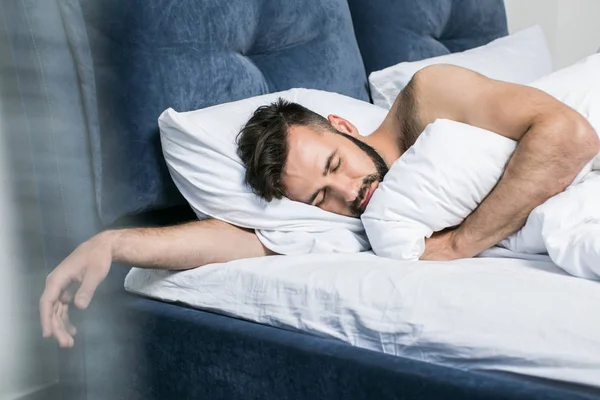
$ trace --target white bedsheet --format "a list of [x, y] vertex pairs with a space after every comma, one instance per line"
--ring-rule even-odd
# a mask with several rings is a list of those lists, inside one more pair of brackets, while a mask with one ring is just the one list
[[[600, 283], [571, 277], [550, 262], [514, 259], [480, 258], [450, 262], [398, 261], [362, 253], [353, 255], [342, 254], [265, 257], [212, 265], [181, 272], [132, 269], [124, 284], [128, 291], [167, 301], [179, 301], [194, 307], [274, 326], [341, 340], [359, 347], [469, 370], [504, 371], [600, 387]], [[496, 249], [497, 255], [503, 256], [503, 249]]]

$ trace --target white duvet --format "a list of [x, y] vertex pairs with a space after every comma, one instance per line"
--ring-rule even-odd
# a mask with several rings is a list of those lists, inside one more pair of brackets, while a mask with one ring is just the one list
[[[410, 149], [394, 164], [374, 194], [362, 218], [363, 223], [373, 250], [377, 255], [402, 260], [417, 260], [424, 251], [424, 240], [434, 232], [460, 224], [493, 189], [500, 178], [516, 146], [515, 142], [489, 131], [452, 121], [441, 119], [429, 125]], [[547, 254], [559, 266], [572, 275], [589, 279], [600, 279], [600, 171], [600, 154], [581, 171], [569, 188], [538, 207], [531, 213], [525, 226], [514, 235], [501, 242], [500, 246], [514, 252], [513, 257], [519, 257], [517, 253], [534, 254]], [[600, 54], [542, 79], [532, 85], [546, 91], [577, 110], [587, 119], [600, 134]]]
[[[392, 167], [375, 192], [362, 218], [363, 223], [373, 250], [377, 255], [400, 260], [418, 260], [425, 248], [425, 239], [435, 232], [460, 224], [494, 188], [514, 150], [516, 143], [492, 132], [448, 120], [438, 120], [425, 130], [414, 145]], [[548, 254], [556, 264], [572, 275], [589, 279], [600, 279], [600, 171], [593, 171], [591, 161], [566, 191], [555, 196], [532, 211], [524, 227], [498, 245], [514, 252], [513, 258], [521, 256], [515, 253]]]
[[323, 337], [336, 339], [363, 348], [468, 370], [503, 371], [600, 387], [600, 283], [571, 277], [548, 262], [512, 259], [478, 258], [450, 262], [398, 261], [362, 253], [358, 254], [340, 254], [266, 257], [209, 265], [189, 271], [178, 272], [132, 269], [126, 278], [125, 286], [128, 291], [167, 301], [178, 301], [194, 307], [286, 329], [296, 330]]
[[547, 253], [552, 261], [557, 265], [574, 276], [590, 279], [600, 280], [600, 171], [593, 171], [585, 176], [582, 181], [571, 186], [564, 192], [554, 197], [535, 209], [530, 215], [525, 226], [515, 234], [499, 244], [504, 247], [515, 252], [534, 254]]

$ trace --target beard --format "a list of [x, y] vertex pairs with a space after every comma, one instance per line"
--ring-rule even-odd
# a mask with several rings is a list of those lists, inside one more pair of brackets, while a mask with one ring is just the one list
[[363, 183], [356, 198], [349, 207], [351, 213], [356, 217], [360, 217], [364, 210], [362, 210], [360, 206], [366, 195], [369, 187], [374, 181], [380, 182], [384, 178], [379, 176], [379, 174], [372, 174], [363, 179]]
[[356, 217], [360, 217], [363, 211], [361, 210], [360, 205], [367, 193], [369, 186], [374, 182], [381, 182], [389, 170], [383, 159], [376, 150], [372, 147], [350, 135], [339, 131], [337, 133], [345, 137], [356, 145], [367, 154], [373, 162], [377, 172], [373, 174], [371, 174], [364, 178], [363, 183], [355, 200], [350, 204], [350, 210]]

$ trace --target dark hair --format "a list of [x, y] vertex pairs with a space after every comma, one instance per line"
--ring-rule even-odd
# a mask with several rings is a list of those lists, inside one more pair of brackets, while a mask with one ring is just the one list
[[291, 125], [309, 126], [319, 130], [329, 130], [333, 129], [326, 118], [296, 103], [279, 98], [275, 103], [259, 107], [241, 130], [237, 138], [238, 148], [238, 154], [246, 168], [245, 181], [252, 189], [254, 193], [268, 201], [274, 198], [280, 199], [286, 194], [282, 183], [282, 179], [289, 150], [288, 139], [288, 130]]

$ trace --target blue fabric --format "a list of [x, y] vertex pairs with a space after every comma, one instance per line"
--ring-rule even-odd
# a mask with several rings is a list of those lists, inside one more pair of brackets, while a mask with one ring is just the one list
[[316, 88], [340, 93], [361, 99], [368, 99], [366, 76], [352, 27], [349, 9], [345, 0], [307, 0], [302, 2], [249, 0], [222, 1], [218, 0], [128, 0], [62, 0], [68, 10], [64, 15], [75, 58], [79, 65], [89, 126], [99, 215], [108, 224], [122, 215], [180, 204], [184, 201], [172, 183], [161, 154], [156, 117], [167, 107], [185, 111], [294, 87]]
[[503, 0], [380, 0], [348, 0], [352, 15], [357, 40], [361, 51], [367, 74], [404, 61], [414, 61], [464, 50], [483, 45], [494, 39], [508, 35], [506, 14]]
[[[95, 318], [86, 325], [94, 332], [90, 339], [94, 344], [85, 358], [88, 383], [87, 400], [119, 399], [141, 399], [145, 400], [182, 399], [240, 400], [245, 399], [309, 400], [320, 399], [410, 399], [421, 400], [436, 399], [535, 400], [594, 399], [597, 391], [527, 380], [519, 377], [467, 372], [354, 347], [342, 342], [284, 330], [192, 309], [145, 299], [114, 295], [112, 301], [102, 309], [95, 306], [87, 312]], [[113, 338], [113, 343], [106, 343], [105, 337]], [[105, 314], [110, 309], [123, 312]]]

